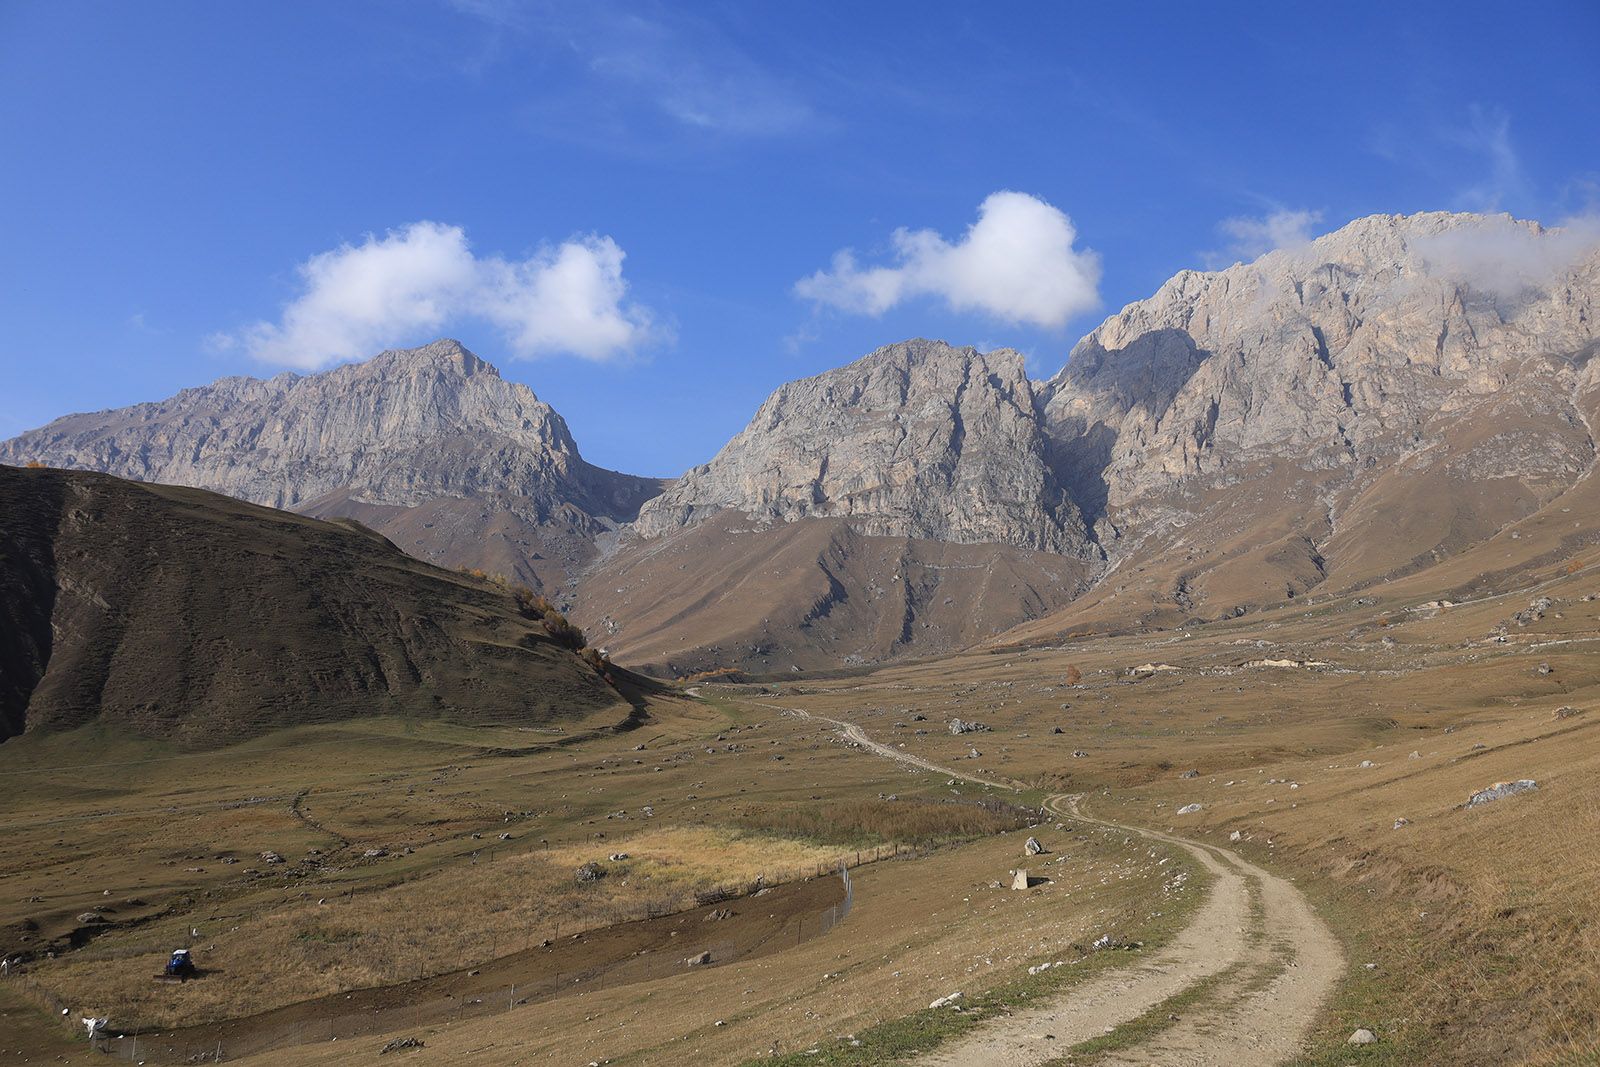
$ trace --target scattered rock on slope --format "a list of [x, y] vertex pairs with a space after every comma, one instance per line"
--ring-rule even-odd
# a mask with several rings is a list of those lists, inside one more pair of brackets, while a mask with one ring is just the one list
[[1537, 782], [1531, 778], [1507, 782], [1500, 782], [1472, 794], [1467, 801], [1466, 807], [1478, 806], [1523, 793], [1533, 791], [1538, 788]]

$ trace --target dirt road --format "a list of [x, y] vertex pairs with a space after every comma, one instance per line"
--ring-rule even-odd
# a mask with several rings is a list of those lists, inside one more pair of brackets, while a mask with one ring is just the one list
[[[914, 1062], [945, 1067], [1041, 1065], [1066, 1054], [1076, 1044], [1112, 1033], [1119, 1027], [1151, 1014], [1159, 1025], [1144, 1028], [1148, 1035], [1098, 1062], [1193, 1067], [1263, 1067], [1288, 1061], [1301, 1049], [1316, 1014], [1345, 967], [1339, 944], [1294, 885], [1225, 849], [1169, 833], [1122, 824], [1084, 813], [1079, 796], [1051, 796], [1045, 805], [1056, 815], [1126, 831], [1185, 850], [1215, 877], [1208, 897], [1188, 926], [1169, 945], [1133, 966], [1110, 972], [1072, 990], [1054, 1002], [997, 1019]], [[870, 739], [858, 725], [768, 703], [762, 706], [831, 723], [865, 750], [924, 770], [984, 785], [1013, 788], [1016, 784], [954, 770]], [[1168, 1001], [1180, 995], [1187, 999], [1180, 1010]]]

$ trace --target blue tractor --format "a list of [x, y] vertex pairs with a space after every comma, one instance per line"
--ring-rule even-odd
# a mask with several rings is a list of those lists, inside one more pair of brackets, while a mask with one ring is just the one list
[[177, 949], [172, 954], [164, 969], [163, 978], [174, 979], [182, 982], [196, 976], [198, 972], [188, 949]]

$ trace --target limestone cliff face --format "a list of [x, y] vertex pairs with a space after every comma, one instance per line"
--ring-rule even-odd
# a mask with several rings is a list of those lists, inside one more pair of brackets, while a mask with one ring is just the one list
[[529, 519], [544, 520], [571, 505], [593, 516], [627, 520], [656, 483], [595, 468], [583, 461], [563, 419], [525, 386], [503, 380], [495, 369], [454, 341], [442, 340], [418, 349], [388, 351], [371, 360], [304, 377], [286, 373], [267, 380], [238, 377], [183, 391], [167, 400], [112, 411], [69, 416], [0, 444], [0, 461], [98, 470], [136, 480], [203, 487], [276, 508], [299, 509], [334, 491], [360, 503], [411, 506], [436, 498], [506, 494], [518, 498]]
[[1081, 522], [1050, 468], [1034, 389], [1019, 355], [1007, 349], [985, 354], [937, 341], [915, 340], [884, 347], [843, 368], [782, 386], [769, 397], [746, 427], [707, 464], [693, 469], [642, 509], [635, 529], [647, 538], [690, 526], [718, 512], [733, 511], [761, 520], [790, 522], [806, 518], [838, 518], [865, 534], [930, 539], [962, 544], [993, 543], [1075, 555], [1089, 551]]
[[[1451, 424], [1513, 388], [1553, 418], [1572, 424], [1576, 413], [1561, 397], [1576, 387], [1597, 335], [1600, 259], [1587, 236], [1496, 216], [1435, 213], [1364, 218], [1301, 248], [1280, 250], [1219, 272], [1182, 271], [1152, 296], [1113, 315], [1075, 347], [1063, 371], [1042, 387], [1048, 428], [1069, 489], [1093, 521], [1148, 497], [1203, 483], [1222, 485], [1257, 461], [1290, 463], [1308, 470], [1371, 470], [1437, 446]], [[1593, 456], [1580, 440], [1548, 450], [1522, 450], [1512, 464], [1517, 475], [1560, 478], [1577, 474]]]
[[284, 374], [265, 380], [237, 376], [183, 391], [167, 400], [103, 412], [71, 415], [0, 444], [0, 462], [95, 470], [134, 480], [201, 487], [256, 503], [328, 517], [353, 516], [389, 535], [409, 551], [439, 563], [485, 567], [540, 585], [561, 586], [593, 553], [593, 540], [634, 517], [641, 502], [660, 490], [660, 481], [606, 471], [584, 462], [563, 418], [525, 386], [511, 382], [455, 341], [442, 340], [418, 349], [387, 351], [374, 359], [307, 376]]

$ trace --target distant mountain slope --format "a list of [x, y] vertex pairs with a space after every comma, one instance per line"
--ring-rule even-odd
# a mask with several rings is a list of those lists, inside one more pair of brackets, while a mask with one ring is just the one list
[[733, 511], [722, 511], [690, 526], [653, 538], [633, 541], [592, 570], [581, 583], [575, 620], [619, 661], [657, 675], [682, 675], [721, 666], [762, 674], [876, 663], [904, 656], [936, 655], [972, 646], [1018, 624], [1064, 606], [1088, 587], [1095, 565], [1078, 557], [995, 544], [960, 544], [924, 538], [864, 534], [840, 517], [754, 523]]
[[1434, 213], [1364, 218], [1300, 248], [1280, 250], [1221, 272], [1181, 272], [1151, 297], [1114, 315], [1076, 346], [1065, 368], [1041, 390], [1059, 469], [1108, 553], [1111, 569], [1098, 588], [1060, 616], [1065, 627], [1077, 616], [1153, 622], [1233, 613], [1311, 593], [1347, 591], [1416, 571], [1484, 540], [1552, 500], [1591, 468], [1597, 452], [1592, 427], [1600, 296], [1600, 246], [1592, 235], [1549, 229], [1503, 216]]
[[844, 367], [782, 386], [770, 395], [747, 427], [706, 464], [690, 471], [642, 509], [635, 529], [647, 537], [689, 526], [720, 510], [784, 521], [837, 517], [866, 534], [930, 539], [959, 544], [995, 543], [1092, 558], [1078, 513], [1055, 480], [1031, 382], [1019, 354], [1006, 349], [989, 353], [918, 339], [884, 347]]
[[[620, 655], [647, 648], [650, 663], [704, 663], [715, 654], [763, 662], [868, 661], [945, 647], [1012, 618], [1030, 634], [1048, 636], [1087, 626], [1146, 627], [1231, 615], [1305, 596], [1355, 590], [1420, 570], [1477, 544], [1543, 507], [1592, 468], [1597, 450], [1591, 426], [1600, 346], [1600, 247], [1592, 234], [1555, 230], [1501, 216], [1435, 213], [1364, 218], [1320, 239], [1217, 272], [1184, 272], [1092, 331], [1050, 382], [1030, 383], [1014, 353], [982, 353], [923, 340], [889, 346], [841, 369], [780, 387], [712, 462], [693, 470], [640, 510], [637, 535], [584, 582], [583, 621], [609, 627]], [[885, 596], [921, 541], [1045, 551], [1058, 581], [992, 585], [959, 618], [942, 610], [947, 592]], [[788, 528], [827, 519], [852, 533], [807, 536]], [[819, 621], [814, 599], [850, 627]], [[736, 574], [708, 561], [740, 559]], [[711, 515], [727, 521], [695, 535]], [[903, 549], [871, 541], [904, 538]]]
[[724, 665], [762, 672], [876, 662], [958, 649], [1071, 602], [1096, 574], [1101, 558], [1052, 468], [1039, 405], [1019, 355], [1006, 349], [989, 353], [921, 339], [886, 346], [842, 368], [779, 387], [745, 428], [707, 464], [692, 470], [643, 507], [631, 538], [583, 579], [576, 617], [625, 662], [672, 674]]
[[623, 719], [629, 706], [581, 657], [552, 640], [542, 623], [523, 616], [505, 590], [421, 563], [355, 524], [321, 522], [195, 489], [135, 484], [97, 473], [0, 467], [0, 737], [98, 722], [193, 746], [237, 741], [274, 728], [362, 715], [390, 714], [486, 723], [547, 723], [610, 710]]
[[285, 373], [269, 380], [230, 378], [181, 392], [168, 400], [109, 411], [68, 416], [0, 444], [0, 462], [98, 470], [136, 480], [207, 488], [249, 501], [324, 517], [355, 516], [419, 556], [445, 565], [483, 567], [556, 592], [593, 555], [595, 539], [634, 517], [641, 503], [659, 491], [661, 482], [600, 469], [584, 462], [563, 419], [528, 388], [502, 379], [496, 370], [454, 341], [442, 340], [418, 349], [388, 351], [370, 360], [303, 377]]

